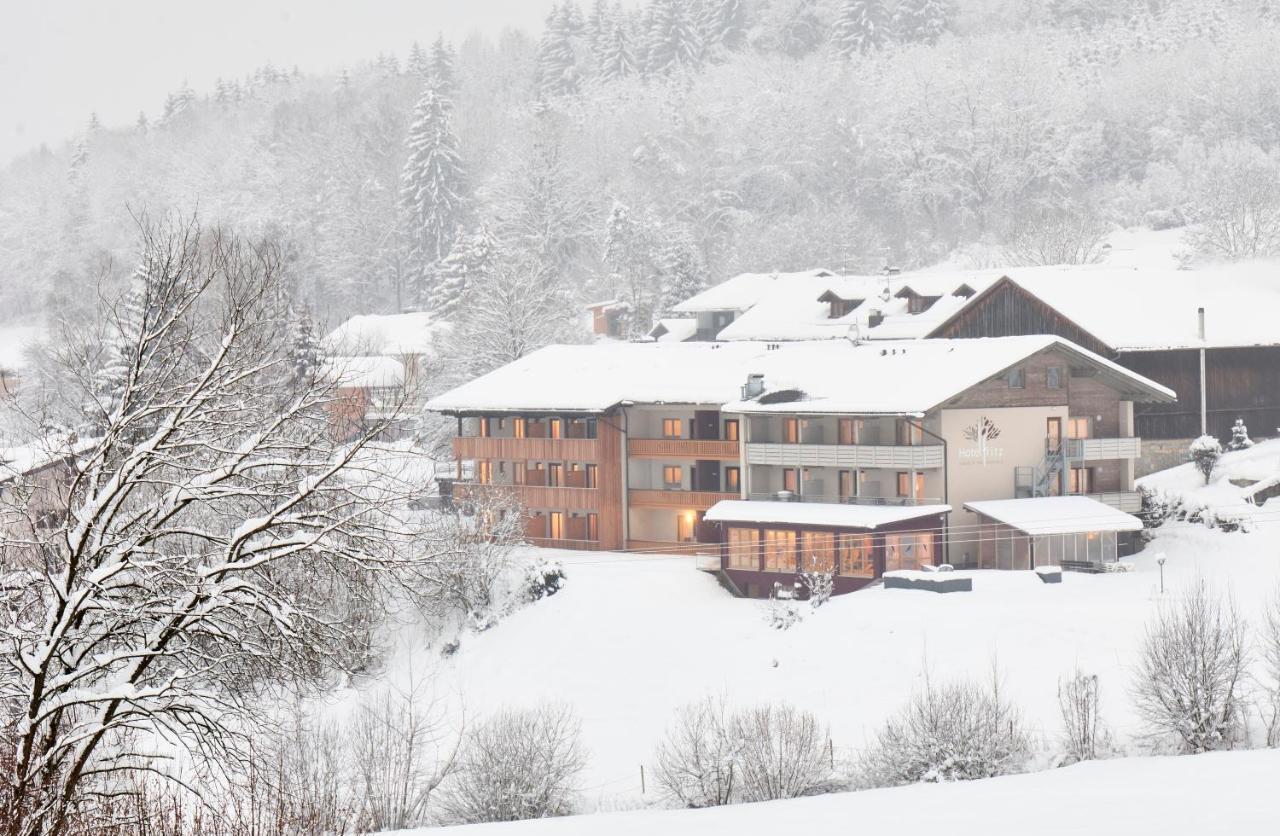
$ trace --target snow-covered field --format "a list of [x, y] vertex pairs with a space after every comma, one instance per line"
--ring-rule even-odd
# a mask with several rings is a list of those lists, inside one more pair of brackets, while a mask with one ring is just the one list
[[1280, 501], [1274, 500], [1259, 506], [1250, 504], [1245, 497], [1280, 478], [1280, 439], [1271, 439], [1242, 450], [1225, 452], [1219, 461], [1207, 486], [1202, 475], [1191, 462], [1152, 474], [1137, 481], [1140, 486], [1166, 498], [1179, 497], [1188, 510], [1209, 509], [1218, 517], [1246, 520], [1256, 523], [1280, 520]]
[[[1146, 624], [1161, 599], [1157, 554], [1165, 554], [1166, 598], [1201, 576], [1235, 596], [1245, 617], [1256, 618], [1280, 581], [1280, 526], [1263, 524], [1250, 534], [1215, 532], [1197, 524], [1169, 523], [1129, 572], [1098, 575], [1067, 574], [1060, 585], [1043, 584], [1030, 572], [974, 572], [974, 592], [944, 595], [876, 587], [835, 599], [787, 631], [775, 631], [765, 623], [766, 602], [734, 599], [686, 558], [561, 552], [569, 579], [561, 593], [515, 613], [485, 633], [463, 635], [459, 651], [447, 658], [412, 631], [402, 632], [382, 684], [435, 673], [437, 690], [459, 699], [472, 719], [502, 707], [528, 706], [545, 700], [570, 702], [580, 717], [589, 763], [582, 781], [584, 810], [612, 809], [654, 801], [652, 783], [642, 797], [639, 765], [652, 763], [653, 750], [678, 705], [720, 693], [739, 705], [780, 699], [815, 712], [828, 726], [837, 756], [853, 755], [924, 678], [984, 677], [997, 667], [1007, 695], [1016, 702], [1046, 748], [1040, 764], [1046, 766], [1059, 731], [1057, 682], [1076, 667], [1101, 677], [1103, 715], [1129, 753], [1149, 751], [1129, 696], [1130, 670]], [[354, 693], [332, 708], [344, 712]]]
[[1268, 750], [1181, 757], [1124, 759], [1082, 764], [1062, 769], [959, 784], [930, 784], [700, 810], [652, 810], [418, 831], [421, 836], [432, 833], [483, 836], [652, 836], [708, 836], [713, 833], [758, 836], [792, 833], [820, 836], [856, 833], [907, 836], [961, 835], [1016, 836], [1055, 834], [1235, 834], [1242, 836], [1280, 833], [1280, 805], [1274, 797], [1275, 778], [1280, 772], [1280, 751]]

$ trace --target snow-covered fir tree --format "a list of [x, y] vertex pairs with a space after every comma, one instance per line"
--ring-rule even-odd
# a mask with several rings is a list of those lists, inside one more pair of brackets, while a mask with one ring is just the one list
[[456, 92], [457, 83], [456, 72], [456, 57], [452, 46], [444, 40], [443, 35], [438, 35], [431, 48], [427, 64], [427, 73], [439, 94], [451, 99]]
[[139, 111], [135, 124], [135, 132], [141, 135], [145, 135], [148, 131], [149, 125], [145, 112]]
[[662, 282], [657, 263], [661, 255], [660, 235], [657, 223], [645, 213], [638, 214], [622, 203], [615, 202], [606, 221], [604, 257], [632, 308], [634, 321], [641, 324], [650, 322], [661, 303]]
[[698, 30], [686, 4], [677, 0], [654, 0], [648, 10], [649, 17], [645, 69], [650, 75], [658, 75], [695, 67], [702, 63], [703, 47], [698, 35]]
[[1246, 449], [1251, 447], [1255, 444], [1250, 437], [1248, 429], [1243, 420], [1238, 418], [1235, 421], [1231, 429], [1231, 438], [1228, 444], [1228, 449], [1233, 451]]
[[466, 302], [471, 288], [483, 280], [494, 267], [497, 249], [497, 241], [483, 226], [459, 238], [449, 255], [441, 262], [436, 272], [436, 281], [427, 303], [427, 309], [436, 314], [438, 318], [452, 321]]
[[693, 242], [683, 235], [676, 235], [663, 249], [660, 255], [658, 264], [663, 296], [662, 313], [669, 314], [674, 306], [690, 298], [706, 289], [707, 277], [705, 265]]
[[170, 124], [184, 115], [191, 108], [196, 98], [196, 94], [184, 80], [182, 87], [167, 96], [165, 103], [161, 120], [163, 124]]
[[621, 23], [613, 25], [612, 31], [606, 38], [606, 44], [600, 57], [599, 68], [600, 78], [606, 81], [615, 81], [634, 75], [638, 68], [626, 28]]
[[297, 391], [311, 384], [320, 367], [321, 359], [321, 345], [309, 307], [303, 306], [300, 310], [292, 309], [288, 312], [291, 316], [287, 362], [291, 390]]
[[934, 44], [950, 26], [950, 9], [946, 0], [899, 0], [893, 15], [893, 27], [896, 38], [902, 42]]
[[698, 25], [706, 49], [713, 52], [718, 49], [736, 51], [745, 45], [747, 34], [747, 17], [743, 0], [702, 0]]
[[407, 142], [409, 158], [403, 169], [401, 181], [401, 203], [408, 249], [407, 272], [418, 299], [425, 300], [430, 294], [429, 282], [432, 268], [449, 253], [457, 230], [463, 219], [467, 202], [467, 181], [466, 172], [451, 124], [451, 109], [449, 101], [428, 84], [416, 106]]
[[884, 46], [889, 40], [892, 22], [889, 10], [884, 0], [843, 0], [838, 10], [833, 29], [832, 44], [840, 56], [847, 57]]
[[554, 6], [546, 19], [546, 27], [539, 42], [536, 59], [538, 89], [543, 96], [549, 98], [577, 93], [581, 81], [574, 47], [575, 29], [573, 9], [577, 7], [570, 3]]
[[428, 53], [417, 40], [412, 42], [406, 64], [407, 72], [413, 76], [424, 80], [428, 77], [429, 69]]

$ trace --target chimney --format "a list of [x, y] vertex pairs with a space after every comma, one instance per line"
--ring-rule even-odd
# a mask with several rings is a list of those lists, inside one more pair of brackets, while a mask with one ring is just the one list
[[741, 389], [742, 400], [749, 400], [758, 397], [763, 393], [764, 387], [764, 375], [756, 373], [748, 375], [746, 384]]
[[884, 316], [881, 310], [877, 309], [869, 310], [868, 321], [868, 328], [874, 328], [880, 325], [884, 321]]
[[1201, 306], [1198, 310], [1198, 335], [1200, 340], [1204, 341], [1206, 336], [1205, 321], [1205, 309]]

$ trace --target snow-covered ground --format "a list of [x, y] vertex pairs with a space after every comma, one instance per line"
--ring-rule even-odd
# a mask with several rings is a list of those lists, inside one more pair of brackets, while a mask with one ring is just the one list
[[1263, 487], [1280, 479], [1280, 439], [1270, 439], [1243, 450], [1224, 452], [1207, 485], [1199, 472], [1191, 462], [1138, 479], [1139, 486], [1154, 492], [1165, 500], [1179, 498], [1187, 510], [1210, 509], [1217, 517], [1249, 520], [1256, 524], [1280, 523], [1280, 500], [1273, 499], [1262, 505], [1249, 504], [1246, 497]]
[[482, 836], [652, 836], [708, 836], [712, 834], [759, 836], [792, 833], [820, 836], [855, 833], [930, 836], [937, 834], [988, 836], [1024, 836], [1028, 834], [1125, 834], [1129, 836], [1230, 833], [1245, 836], [1280, 833], [1280, 805], [1274, 797], [1275, 776], [1280, 774], [1280, 750], [1268, 750], [1179, 757], [1125, 759], [1088, 763], [1057, 770], [958, 784], [931, 784], [699, 810], [651, 810], [417, 831], [420, 836], [437, 833]]
[[[1005, 688], [1045, 747], [1040, 765], [1047, 765], [1059, 733], [1058, 682], [1076, 667], [1100, 676], [1104, 716], [1130, 754], [1149, 750], [1130, 700], [1131, 668], [1145, 626], [1161, 598], [1157, 554], [1165, 554], [1166, 598], [1201, 576], [1232, 592], [1246, 617], [1256, 618], [1280, 580], [1280, 525], [1262, 524], [1251, 534], [1219, 532], [1192, 523], [1168, 523], [1129, 573], [1097, 575], [1067, 574], [1060, 585], [1044, 584], [1031, 572], [973, 572], [974, 592], [943, 595], [877, 587], [836, 598], [787, 631], [772, 630], [765, 622], [767, 603], [733, 598], [688, 558], [560, 552], [569, 578], [560, 594], [516, 612], [485, 633], [463, 635], [460, 650], [447, 658], [413, 631], [403, 631], [381, 684], [434, 674], [436, 691], [458, 697], [472, 720], [501, 707], [525, 707], [543, 701], [570, 702], [580, 717], [589, 763], [582, 782], [584, 810], [613, 809], [654, 799], [640, 794], [640, 764], [652, 764], [654, 751], [676, 707], [715, 693], [741, 705], [781, 699], [814, 712], [828, 725], [837, 756], [852, 756], [924, 678], [985, 677], [997, 666]], [[345, 713], [355, 695], [349, 693], [332, 710]]]

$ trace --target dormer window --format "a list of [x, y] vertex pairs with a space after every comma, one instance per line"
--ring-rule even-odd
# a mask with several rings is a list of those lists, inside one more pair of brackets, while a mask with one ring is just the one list
[[847, 315], [859, 307], [865, 301], [860, 298], [849, 298], [841, 296], [832, 291], [827, 291], [816, 300], [829, 305], [828, 318], [837, 319]]

